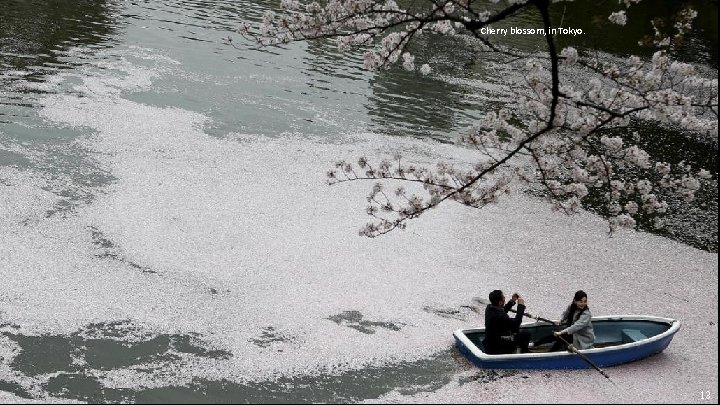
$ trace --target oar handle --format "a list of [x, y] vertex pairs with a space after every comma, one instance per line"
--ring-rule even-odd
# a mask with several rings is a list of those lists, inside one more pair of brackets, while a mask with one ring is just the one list
[[[532, 315], [528, 313], [524, 313], [523, 315], [536, 320], [545, 322], [550, 323], [554, 325], [556, 324], [556, 322], [551, 320], [547, 319], [537, 316]], [[516, 311], [511, 309], [512, 312], [516, 312]]]

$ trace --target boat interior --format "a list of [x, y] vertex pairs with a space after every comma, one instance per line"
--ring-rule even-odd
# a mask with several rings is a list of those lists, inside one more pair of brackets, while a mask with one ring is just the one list
[[[635, 321], [631, 320], [618, 320], [608, 319], [606, 320], [593, 321], [593, 328], [596, 335], [594, 348], [610, 347], [628, 343], [641, 341], [653, 336], [655, 336], [669, 329], [670, 325], [665, 323], [642, 320]], [[541, 322], [531, 324], [525, 324], [521, 326], [521, 331], [530, 333], [532, 342], [538, 341], [544, 337], [550, 336], [556, 327]], [[485, 351], [482, 342], [484, 338], [484, 332], [471, 332], [465, 334], [480, 350]], [[536, 346], [530, 349], [530, 353], [543, 353], [550, 352], [553, 347], [553, 341]], [[566, 350], [563, 346], [559, 351]]]

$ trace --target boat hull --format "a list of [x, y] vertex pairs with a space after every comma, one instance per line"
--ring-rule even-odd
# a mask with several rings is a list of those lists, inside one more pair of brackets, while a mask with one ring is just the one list
[[[681, 326], [678, 320], [648, 316], [608, 316], [592, 318], [596, 335], [596, 345], [605, 346], [579, 351], [599, 367], [606, 367], [636, 361], [660, 352], [666, 349]], [[458, 348], [468, 359], [480, 368], [509, 369], [568, 369], [589, 368], [589, 364], [576, 354], [565, 351], [560, 352], [489, 355], [483, 352], [482, 341], [484, 337], [484, 328], [458, 329], [454, 334]], [[533, 341], [552, 332], [552, 325], [533, 323], [520, 326], [522, 331], [531, 333]]]

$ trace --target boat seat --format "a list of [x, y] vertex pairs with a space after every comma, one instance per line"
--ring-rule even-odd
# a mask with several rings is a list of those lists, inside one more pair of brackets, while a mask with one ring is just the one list
[[648, 338], [643, 334], [640, 330], [632, 329], [622, 329], [622, 336], [623, 342], [627, 343], [640, 341]]

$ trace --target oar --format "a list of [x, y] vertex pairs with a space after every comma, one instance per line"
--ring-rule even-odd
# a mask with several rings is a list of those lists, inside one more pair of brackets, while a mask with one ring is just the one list
[[609, 376], [600, 368], [585, 355], [581, 353], [571, 344], [560, 335], [557, 336], [557, 338], [564, 342], [572, 353], [576, 354], [589, 364], [614, 384], [615, 384]]
[[[609, 376], [591, 360], [587, 356], [580, 352], [572, 345], [568, 342], [561, 336], [555, 336], [566, 344], [571, 352], [578, 355], [582, 359], [599, 372], [606, 378], [615, 384]], [[554, 325], [555, 322], [547, 319], [532, 315], [528, 313], [524, 313], [523, 316], [541, 321], [550, 323]], [[491, 303], [489, 301], [479, 297], [475, 297], [474, 300], [479, 303], [487, 305]], [[510, 311], [516, 313], [518, 312], [511, 308]]]
[[[557, 322], [534, 315], [526, 312], [523, 315], [523, 316], [545, 322], [555, 325], [556, 323]], [[491, 303], [487, 300], [479, 297], [474, 297], [473, 300], [481, 304], [485, 305], [489, 305]], [[517, 312], [517, 311], [513, 309], [509, 310], [515, 313]]]

